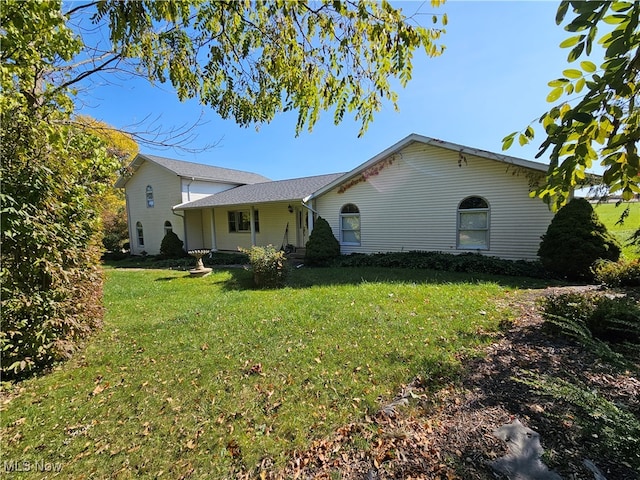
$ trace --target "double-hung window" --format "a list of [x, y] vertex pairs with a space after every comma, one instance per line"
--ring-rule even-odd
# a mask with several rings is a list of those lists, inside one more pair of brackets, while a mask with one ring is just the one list
[[[251, 215], [249, 210], [240, 210], [238, 211], [228, 211], [228, 224], [229, 232], [251, 232]], [[259, 219], [258, 212], [256, 209], [254, 212], [254, 219], [255, 231], [259, 233]]]
[[460, 204], [458, 208], [458, 229], [457, 248], [464, 250], [484, 250], [489, 249], [489, 240], [490, 210], [488, 202], [483, 198], [475, 196], [471, 196], [464, 199]]
[[358, 207], [353, 204], [347, 204], [342, 207], [340, 214], [340, 226], [341, 244], [346, 245], [361, 245], [361, 234], [360, 213]]
[[143, 247], [144, 245], [144, 235], [142, 223], [138, 221], [136, 224], [137, 241], [138, 245], [139, 246]]

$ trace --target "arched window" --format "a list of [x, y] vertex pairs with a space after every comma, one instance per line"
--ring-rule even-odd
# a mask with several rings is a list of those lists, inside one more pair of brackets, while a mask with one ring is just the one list
[[458, 229], [457, 248], [467, 250], [485, 250], [489, 248], [489, 240], [490, 210], [488, 202], [483, 198], [475, 196], [471, 196], [464, 199], [458, 206]]
[[171, 222], [167, 221], [165, 221], [164, 226], [164, 231], [165, 235], [173, 231]]
[[360, 213], [358, 207], [353, 204], [347, 204], [342, 207], [340, 214], [340, 226], [341, 244], [346, 245], [361, 245], [361, 234]]
[[149, 208], [153, 208], [154, 206], [153, 188], [149, 185], [146, 188], [146, 199], [147, 207]]
[[138, 246], [144, 246], [144, 236], [142, 223], [138, 221], [136, 224], [137, 240]]

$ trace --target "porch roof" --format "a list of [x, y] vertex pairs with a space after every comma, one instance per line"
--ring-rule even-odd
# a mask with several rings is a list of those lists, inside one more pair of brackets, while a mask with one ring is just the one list
[[180, 204], [174, 207], [174, 210], [185, 210], [234, 205], [244, 205], [285, 201], [300, 201], [314, 192], [344, 175], [343, 173], [336, 173], [309, 177], [259, 183], [239, 186], [193, 201]]

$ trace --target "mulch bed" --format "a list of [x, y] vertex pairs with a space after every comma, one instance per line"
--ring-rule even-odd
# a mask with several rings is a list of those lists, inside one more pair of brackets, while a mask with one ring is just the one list
[[640, 416], [640, 380], [630, 373], [620, 374], [603, 365], [596, 357], [569, 342], [547, 336], [541, 329], [542, 320], [536, 307], [536, 299], [542, 295], [559, 292], [559, 288], [515, 293], [511, 304], [521, 310], [520, 318], [505, 331], [497, 335], [483, 357], [465, 361], [465, 372], [460, 383], [443, 388], [434, 393], [423, 388], [428, 382], [418, 379], [403, 388], [394, 402], [381, 408], [377, 415], [362, 422], [349, 424], [337, 430], [332, 437], [315, 442], [307, 451], [294, 453], [293, 458], [283, 471], [274, 472], [267, 463], [261, 472], [257, 472], [260, 478], [377, 479], [501, 479], [487, 464], [507, 453], [506, 445], [492, 434], [497, 428], [517, 418], [526, 426], [539, 433], [545, 453], [544, 462], [565, 479], [594, 479], [594, 474], [582, 464], [585, 459], [591, 460], [608, 480], [631, 480], [640, 478], [640, 474], [629, 466], [613, 462], [608, 458], [593, 458], [593, 442], [580, 440], [579, 429], [562, 402], [536, 395], [530, 388], [514, 379], [522, 371], [575, 379], [598, 390], [610, 400], [625, 404], [636, 416]]

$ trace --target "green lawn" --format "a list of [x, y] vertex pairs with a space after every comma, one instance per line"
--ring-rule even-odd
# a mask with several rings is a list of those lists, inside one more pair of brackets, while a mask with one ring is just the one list
[[[640, 226], [640, 202], [625, 204], [616, 207], [615, 203], [610, 203], [594, 205], [594, 209], [600, 219], [607, 227], [618, 239], [623, 247], [623, 258], [630, 259], [640, 258], [640, 252], [637, 246], [632, 246], [626, 245], [630, 237]], [[629, 207], [629, 214], [622, 225], [616, 225], [621, 215], [627, 206]]]
[[216, 270], [210, 277], [191, 279], [184, 272], [163, 270], [107, 270], [105, 292], [106, 316], [104, 330], [90, 341], [84, 353], [46, 375], [18, 384], [17, 397], [3, 405], [2, 424], [4, 470], [10, 462], [31, 462], [30, 479], [44, 476], [36, 467], [61, 468], [61, 478], [116, 478], [151, 477], [229, 478], [239, 471], [255, 469], [261, 462], [274, 468], [285, 463], [291, 450], [304, 448], [343, 424], [375, 413], [399, 391], [402, 385], [419, 376], [435, 388], [454, 379], [461, 358], [489, 341], [501, 322], [513, 318], [506, 301], [525, 279], [473, 278], [467, 275], [411, 270], [373, 269], [295, 269], [290, 288], [262, 292], [248, 288], [250, 273], [238, 270]]

